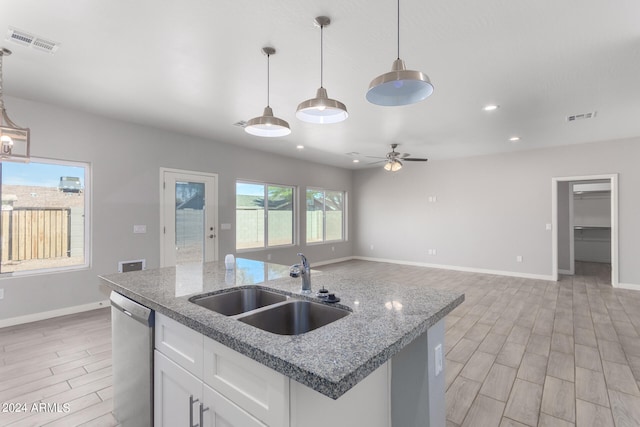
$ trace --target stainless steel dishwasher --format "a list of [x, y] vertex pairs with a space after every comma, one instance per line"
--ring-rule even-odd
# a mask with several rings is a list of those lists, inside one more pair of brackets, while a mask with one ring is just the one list
[[154, 311], [131, 300], [114, 291], [111, 292], [112, 344], [113, 387], [114, 414], [122, 427], [144, 427], [153, 425], [153, 375]]

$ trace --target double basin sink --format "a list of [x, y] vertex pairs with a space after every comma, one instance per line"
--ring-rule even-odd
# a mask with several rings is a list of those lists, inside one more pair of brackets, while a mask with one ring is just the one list
[[327, 304], [291, 298], [285, 295], [259, 288], [253, 287], [249, 288], [235, 288], [220, 293], [200, 295], [192, 297], [188, 300], [209, 310], [237, 319], [242, 322], [272, 333], [283, 335], [299, 335], [321, 327], [347, 316], [350, 312], [345, 309]]

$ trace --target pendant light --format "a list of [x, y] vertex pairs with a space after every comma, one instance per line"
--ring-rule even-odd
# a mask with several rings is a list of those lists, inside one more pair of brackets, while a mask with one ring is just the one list
[[320, 81], [320, 88], [317, 90], [316, 97], [302, 102], [297, 106], [296, 117], [301, 120], [307, 122], [320, 124], [335, 123], [343, 121], [349, 116], [346, 107], [343, 103], [333, 99], [328, 98], [327, 92], [323, 85], [323, 29], [331, 23], [330, 18], [325, 16], [320, 16], [315, 19], [316, 25], [320, 27], [321, 36], [320, 53], [321, 64]]
[[366, 97], [368, 101], [374, 104], [384, 106], [398, 106], [416, 103], [425, 99], [432, 94], [434, 88], [427, 75], [419, 71], [407, 70], [404, 61], [400, 59], [400, 0], [397, 1], [397, 57], [392, 66], [392, 71], [381, 75], [371, 81]]
[[2, 63], [5, 56], [11, 55], [11, 51], [4, 48], [0, 48], [0, 132], [0, 160], [11, 160], [28, 161], [30, 153], [30, 130], [27, 128], [21, 128], [10, 120], [6, 112], [4, 104], [3, 95]]
[[270, 75], [270, 64], [269, 62], [270, 56], [275, 54], [276, 50], [271, 47], [265, 47], [261, 50], [267, 57], [267, 105], [264, 110], [263, 115], [258, 117], [253, 118], [248, 121], [245, 130], [248, 133], [256, 136], [267, 137], [277, 137], [289, 135], [291, 132], [289, 125], [286, 121], [274, 116], [273, 111], [269, 105]]

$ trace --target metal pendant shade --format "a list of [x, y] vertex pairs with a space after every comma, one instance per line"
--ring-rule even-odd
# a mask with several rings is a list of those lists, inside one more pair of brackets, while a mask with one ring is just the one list
[[3, 95], [2, 64], [4, 56], [9, 56], [11, 51], [4, 48], [0, 48], [0, 139], [0, 160], [8, 160], [29, 161], [30, 153], [30, 130], [27, 128], [22, 128], [17, 125], [8, 117], [4, 104]]
[[348, 113], [345, 104], [339, 101], [329, 98], [326, 90], [323, 86], [323, 27], [330, 25], [330, 18], [323, 16], [315, 18], [315, 23], [320, 27], [321, 31], [321, 85], [316, 94], [316, 97], [302, 102], [297, 106], [296, 117], [301, 120], [309, 123], [324, 124], [335, 123], [343, 121], [348, 117]]
[[423, 72], [412, 70], [407, 70], [404, 61], [400, 59], [400, 43], [399, 39], [400, 33], [399, 27], [400, 23], [400, 6], [398, 0], [397, 31], [397, 51], [398, 55], [392, 66], [392, 71], [381, 75], [373, 79], [370, 84], [366, 95], [366, 99], [373, 104], [384, 106], [396, 106], [407, 105], [419, 102], [430, 96], [433, 92], [434, 88], [428, 76]]
[[264, 47], [262, 50], [267, 57], [267, 105], [263, 111], [263, 115], [250, 119], [245, 126], [245, 131], [250, 134], [262, 137], [277, 137], [289, 135], [291, 131], [288, 123], [284, 120], [274, 116], [272, 108], [269, 105], [269, 89], [270, 83], [269, 78], [270, 68], [269, 59], [271, 55], [275, 54], [275, 49], [271, 47]]

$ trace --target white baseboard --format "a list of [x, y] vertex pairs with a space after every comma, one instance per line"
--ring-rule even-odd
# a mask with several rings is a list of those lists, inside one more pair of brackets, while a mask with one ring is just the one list
[[354, 257], [350, 256], [348, 257], [344, 257], [333, 259], [322, 261], [314, 262], [312, 266], [312, 268], [316, 266], [321, 266], [331, 264], [348, 261], [355, 259]]
[[550, 281], [556, 281], [551, 275], [543, 275], [506, 271], [483, 269], [476, 268], [427, 263], [378, 258], [368, 257], [354, 256], [353, 259], [378, 262], [383, 262], [396, 264], [417, 266], [458, 271], [478, 273], [514, 277]]
[[52, 318], [67, 315], [88, 311], [100, 308], [109, 307], [110, 305], [109, 300], [104, 300], [87, 304], [63, 308], [50, 311], [37, 313], [5, 319], [0, 319], [0, 328], [39, 321]]
[[558, 272], [559, 274], [570, 275], [575, 275], [573, 274], [575, 273], [570, 270], [559, 269]]
[[617, 286], [613, 286], [616, 288], [632, 290], [636, 290], [640, 291], [640, 285], [638, 284], [632, 284], [622, 283], [618, 283]]

